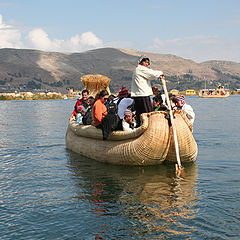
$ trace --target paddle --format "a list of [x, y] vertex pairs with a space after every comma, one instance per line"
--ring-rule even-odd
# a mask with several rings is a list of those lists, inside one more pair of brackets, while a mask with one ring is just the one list
[[174, 140], [176, 155], [177, 160], [177, 164], [175, 165], [176, 169], [177, 176], [178, 175], [180, 175], [183, 168], [181, 164], [179, 152], [179, 149], [177, 135], [175, 123], [173, 116], [172, 110], [168, 93], [166, 85], [165, 76], [163, 75], [160, 77], [164, 91], [166, 98], [167, 104], [169, 109], [170, 119], [172, 126]]

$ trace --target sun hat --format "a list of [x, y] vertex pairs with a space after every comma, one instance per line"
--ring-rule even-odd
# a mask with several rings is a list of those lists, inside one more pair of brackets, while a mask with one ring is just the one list
[[151, 87], [156, 88], [159, 90], [163, 89], [162, 88], [162, 86], [160, 84], [156, 84]]
[[129, 94], [128, 89], [125, 87], [121, 87], [118, 94], [120, 96]]

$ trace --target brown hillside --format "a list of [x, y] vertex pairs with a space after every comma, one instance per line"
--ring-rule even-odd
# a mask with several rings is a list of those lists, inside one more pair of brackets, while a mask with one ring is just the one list
[[[102, 74], [111, 78], [110, 89], [115, 92], [122, 86], [130, 87], [132, 72], [136, 65], [137, 59], [143, 52], [132, 50], [108, 48], [103, 48], [84, 52], [76, 53], [69, 53], [47, 52], [35, 50], [17, 49], [0, 49], [0, 91], [27, 90], [39, 89], [47, 90], [66, 91], [66, 88], [72, 87], [76, 89], [83, 88], [80, 79], [83, 75], [90, 74]], [[164, 54], [143, 53], [150, 57], [152, 61], [152, 68], [164, 71], [168, 80], [168, 89], [175, 88], [180, 90], [184, 90], [190, 88], [200, 89], [204, 87], [204, 76], [207, 81], [208, 87], [216, 87], [219, 82], [232, 89], [236, 88], [240, 88], [240, 64], [235, 62], [221, 61], [211, 61], [199, 63], [173, 55]]]

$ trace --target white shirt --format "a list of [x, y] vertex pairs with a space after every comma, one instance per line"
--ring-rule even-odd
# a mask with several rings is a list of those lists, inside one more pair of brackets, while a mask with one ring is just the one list
[[130, 132], [135, 131], [136, 131], [136, 127], [135, 129], [136, 125], [136, 122], [133, 122], [134, 127], [133, 130], [130, 126], [130, 124], [123, 119], [122, 123], [123, 131], [132, 131]]
[[185, 103], [182, 108], [182, 110], [186, 112], [187, 116], [187, 117], [190, 121], [192, 125], [193, 125], [195, 118], [195, 114], [192, 107], [189, 105]]
[[[133, 104], [134, 100], [131, 98], [123, 98], [118, 105], [118, 115], [120, 119], [123, 119], [124, 115], [124, 113], [127, 108], [128, 107]], [[113, 101], [116, 103], [118, 103], [116, 102], [120, 99], [118, 97], [117, 99]]]
[[151, 80], [154, 80], [160, 77], [164, 73], [161, 71], [153, 70], [147, 67], [140, 65], [138, 65], [133, 73], [132, 78], [131, 91], [131, 95], [132, 97], [149, 96], [153, 94], [151, 84]]

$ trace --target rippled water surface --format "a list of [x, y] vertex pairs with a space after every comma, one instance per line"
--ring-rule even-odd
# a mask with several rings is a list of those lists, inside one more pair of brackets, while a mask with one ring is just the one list
[[203, 99], [196, 97], [188, 97], [186, 101], [194, 107], [196, 118], [194, 129], [194, 136], [198, 144], [199, 152], [196, 164], [185, 165], [185, 176], [175, 177], [174, 166], [170, 164], [164, 164], [160, 166], [142, 167], [133, 167], [108, 165], [80, 156], [65, 149], [65, 133], [75, 100], [11, 101], [0, 101], [0, 235], [0, 239], [236, 239], [240, 239], [240, 137], [240, 96], [231, 96], [225, 99]]

